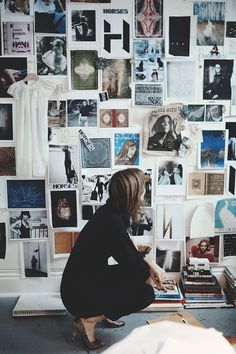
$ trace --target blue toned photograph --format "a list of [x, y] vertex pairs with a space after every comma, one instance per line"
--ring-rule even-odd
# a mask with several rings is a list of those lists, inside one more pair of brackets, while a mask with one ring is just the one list
[[236, 230], [236, 199], [234, 198], [230, 199], [223, 199], [218, 201], [215, 208], [215, 231], [218, 232], [226, 232], [224, 233], [231, 232], [235, 232]]
[[224, 130], [203, 130], [202, 133], [203, 141], [201, 144], [200, 151], [200, 155], [199, 168], [206, 169], [212, 168], [217, 169], [223, 169], [225, 166], [225, 137], [226, 131]]
[[136, 167], [140, 165], [140, 134], [138, 133], [115, 133], [114, 136], [114, 148], [115, 160], [114, 164], [119, 166], [122, 165], [127, 166], [127, 165]]
[[45, 201], [45, 180], [7, 180], [7, 192], [8, 208], [46, 208]]

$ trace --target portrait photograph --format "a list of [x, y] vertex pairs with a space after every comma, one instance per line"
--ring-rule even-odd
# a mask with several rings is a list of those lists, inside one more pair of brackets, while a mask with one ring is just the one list
[[73, 44], [77, 42], [95, 42], [96, 40], [96, 11], [94, 10], [78, 9], [71, 9], [70, 15], [71, 25], [71, 29], [70, 33]]
[[156, 235], [157, 239], [170, 240], [180, 239], [185, 240], [185, 224], [184, 205], [180, 203], [165, 203], [157, 204], [156, 212], [156, 216], [158, 220], [156, 227]]
[[129, 126], [129, 109], [100, 109], [100, 115], [99, 113], [100, 119], [100, 128], [124, 128]]
[[164, 241], [158, 240], [158, 244], [156, 247], [156, 252], [155, 259], [157, 264], [167, 272], [180, 272], [183, 263], [184, 257], [184, 242], [182, 241], [172, 241], [174, 240]]
[[24, 0], [20, 1], [16, 0], [3, 0], [4, 5], [5, 15], [19, 16], [30, 15], [31, 10], [30, 7], [31, 3], [30, 0]]
[[231, 233], [236, 232], [236, 201], [233, 197], [229, 199], [222, 199], [217, 201], [215, 208], [215, 232], [220, 232]]
[[48, 103], [48, 127], [53, 128], [53, 127], [57, 128], [62, 127], [66, 127], [67, 125], [67, 109], [66, 100], [49, 100]]
[[13, 97], [7, 93], [9, 87], [15, 82], [24, 79], [27, 75], [27, 58], [23, 58], [19, 57], [15, 58], [11, 57], [1, 57], [0, 60], [0, 97]]
[[224, 110], [224, 106], [222, 105], [206, 105], [205, 120], [207, 122], [222, 122], [224, 114], [223, 112]]
[[82, 203], [85, 204], [104, 204], [107, 200], [109, 196], [108, 191], [108, 186], [110, 179], [112, 176], [112, 174], [82, 174]]
[[34, 8], [35, 22], [35, 33], [49, 33], [66, 34], [66, 0], [57, 0], [46, 2], [43, 0], [35, 0]]
[[233, 70], [233, 60], [225, 59], [217, 60], [219, 59], [205, 59], [204, 61], [203, 94], [203, 99], [210, 100], [231, 100], [231, 85], [230, 81]]
[[220, 255], [220, 236], [215, 236], [213, 237], [207, 237], [191, 238], [187, 237], [186, 240], [186, 261], [188, 261], [189, 257], [206, 258], [208, 259], [210, 263], [218, 263], [219, 261]]
[[71, 252], [76, 240], [79, 236], [79, 232], [54, 232], [54, 257], [57, 258], [64, 257], [68, 257], [68, 256]]
[[37, 65], [37, 74], [42, 76], [49, 75], [67, 75], [66, 41], [66, 37], [64, 36], [57, 37], [41, 36], [36, 36], [36, 43]]
[[111, 168], [111, 145], [110, 138], [91, 138], [90, 140], [94, 147], [94, 150], [90, 151], [89, 151], [87, 147], [83, 141], [81, 141], [81, 158], [82, 168]]
[[223, 258], [230, 257], [235, 257], [236, 255], [236, 234], [224, 234], [223, 237]]
[[226, 134], [226, 130], [202, 130], [202, 141], [199, 145], [198, 163], [198, 167], [202, 169], [223, 169], [225, 166], [225, 154]]
[[76, 190], [68, 190], [64, 191], [60, 190], [61, 191], [50, 191], [51, 218], [51, 222], [52, 228], [76, 228], [78, 220], [77, 213], [77, 194]]
[[60, 185], [60, 188], [78, 188], [78, 150], [77, 145], [49, 145], [49, 153], [48, 176], [48, 181], [50, 185], [51, 183], [53, 188], [58, 188]]
[[15, 208], [19, 209], [24, 208], [46, 208], [45, 199], [45, 180], [33, 180], [35, 179], [27, 180], [15, 180], [7, 180], [7, 190], [8, 208]]
[[43, 239], [48, 237], [48, 233], [47, 210], [10, 210], [9, 213], [10, 235], [10, 240], [33, 239]]
[[187, 122], [202, 122], [204, 121], [205, 111], [205, 105], [201, 104], [190, 104], [183, 108], [183, 115]]
[[183, 159], [174, 159], [176, 160], [168, 159], [162, 159], [157, 161], [157, 184], [155, 190], [155, 195], [181, 195], [185, 193], [185, 167]]
[[0, 222], [0, 259], [5, 259], [6, 253], [6, 224], [4, 222]]
[[97, 51], [91, 50], [70, 50], [71, 72], [71, 90], [98, 90], [98, 71], [96, 65], [98, 55]]
[[15, 147], [0, 147], [0, 176], [16, 176], [16, 172], [15, 155]]
[[0, 103], [0, 140], [1, 142], [6, 141], [12, 141], [13, 139], [13, 108], [12, 103]]
[[134, 101], [134, 105], [139, 106], [161, 106], [163, 101], [163, 90], [161, 85], [159, 84], [135, 84]]
[[197, 16], [197, 46], [212, 46], [214, 45], [221, 46], [224, 44], [224, 38], [225, 16], [225, 2], [215, 1], [204, 2], [200, 1], [193, 2], [193, 15]]
[[20, 245], [21, 251], [21, 255], [23, 274], [26, 278], [31, 277], [47, 277], [48, 275], [48, 256], [47, 243], [44, 241], [23, 241]]
[[153, 209], [151, 208], [144, 208], [142, 213], [139, 214], [139, 223], [135, 223], [135, 222], [131, 220], [130, 226], [128, 230], [130, 235], [131, 236], [135, 237], [136, 236], [151, 236], [153, 232]]
[[135, 0], [134, 15], [135, 21], [134, 26], [135, 24], [134, 37], [139, 38], [146, 37], [144, 38], [163, 37], [163, 4], [162, 0], [154, 0], [151, 2], [144, 0]]
[[68, 127], [82, 127], [86, 128], [95, 127], [97, 126], [97, 99], [76, 99], [70, 100], [72, 99], [68, 100], [67, 101], [68, 125]]
[[236, 122], [226, 122], [226, 124], [225, 126], [228, 131], [227, 149], [227, 160], [234, 161], [236, 161]]
[[113, 164], [114, 168], [116, 168], [122, 166], [130, 166], [137, 167], [140, 165], [141, 161], [140, 162], [141, 156], [141, 148], [140, 133], [114, 133], [113, 144], [114, 142], [113, 157]]

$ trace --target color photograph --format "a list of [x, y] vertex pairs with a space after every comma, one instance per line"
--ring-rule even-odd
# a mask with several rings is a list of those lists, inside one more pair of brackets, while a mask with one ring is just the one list
[[100, 109], [100, 128], [124, 128], [129, 126], [129, 110], [127, 109]]
[[163, 4], [162, 0], [154, 0], [150, 1], [146, 0], [135, 0], [135, 7], [134, 11], [135, 21], [135, 32], [134, 36], [137, 38], [144, 37], [146, 38], [161, 37], [163, 36]]
[[223, 169], [225, 166], [225, 154], [226, 134], [225, 130], [202, 130], [203, 141], [199, 145], [199, 168], [206, 169]]
[[140, 133], [115, 133], [114, 136], [114, 148], [113, 155], [114, 163], [114, 167], [121, 166], [129, 166], [138, 167], [140, 164], [141, 154], [141, 150], [140, 143], [141, 145], [140, 137]]
[[220, 250], [220, 236], [215, 236], [213, 237], [189, 238], [188, 236], [186, 239], [186, 261], [188, 261], [189, 257], [205, 258], [209, 260], [210, 263], [218, 263], [220, 255], [219, 256]]
[[46, 208], [45, 199], [45, 180], [7, 180], [7, 190], [8, 208], [18, 208], [16, 209], [25, 208]]
[[51, 33], [66, 34], [66, 0], [55, 0], [51, 1], [39, 0], [35, 0], [34, 8], [35, 20], [35, 33]]
[[55, 127], [57, 128], [62, 127], [66, 127], [67, 125], [67, 121], [66, 119], [67, 117], [66, 100], [49, 100], [48, 103], [48, 127], [52, 128]]

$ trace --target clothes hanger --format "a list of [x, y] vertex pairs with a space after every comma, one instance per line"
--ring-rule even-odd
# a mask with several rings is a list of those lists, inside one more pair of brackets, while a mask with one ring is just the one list
[[39, 78], [36, 74], [32, 73], [30, 73], [22, 80], [25, 82], [31, 80], [35, 80], [35, 81], [39, 80]]

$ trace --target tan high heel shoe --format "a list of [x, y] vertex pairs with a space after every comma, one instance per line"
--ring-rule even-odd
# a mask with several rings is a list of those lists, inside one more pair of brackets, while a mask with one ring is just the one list
[[105, 343], [98, 339], [93, 340], [95, 341], [90, 341], [86, 333], [85, 328], [81, 320], [82, 319], [78, 319], [73, 322], [73, 324], [71, 337], [71, 341], [73, 342], [78, 334], [79, 334], [84, 346], [89, 350], [94, 350], [102, 347], [105, 346]]

